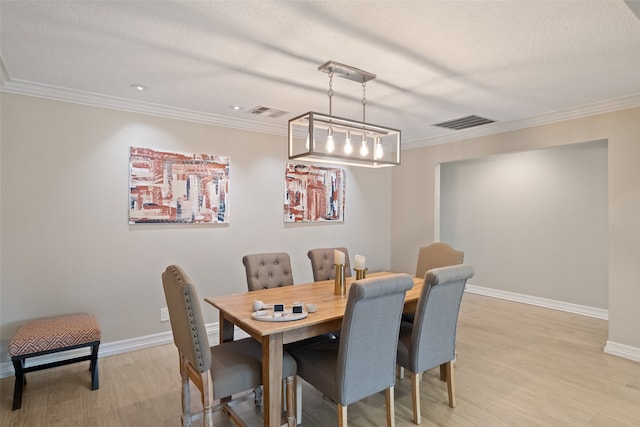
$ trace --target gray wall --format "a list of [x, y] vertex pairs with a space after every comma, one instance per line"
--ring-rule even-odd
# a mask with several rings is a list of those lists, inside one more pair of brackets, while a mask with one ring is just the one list
[[464, 250], [466, 262], [474, 265], [476, 273], [470, 284], [602, 309], [607, 309], [608, 290], [607, 142], [602, 141], [484, 157], [476, 159], [445, 163], [440, 166], [440, 240]]
[[[341, 224], [283, 224], [284, 171], [286, 160], [286, 138], [37, 98], [1, 93], [1, 222], [0, 343], [1, 361], [7, 361], [7, 341], [19, 322], [31, 318], [81, 311], [95, 312], [103, 330], [103, 344], [171, 330], [168, 323], [160, 323], [159, 309], [165, 306], [160, 279], [161, 272], [169, 263], [181, 264], [195, 281], [202, 297], [247, 291], [241, 256], [247, 253], [274, 251], [290, 252], [295, 283], [313, 281], [307, 251], [312, 247], [347, 246], [351, 255], [365, 254], [370, 270], [388, 270], [390, 257], [390, 206], [391, 171], [346, 167], [347, 183], [345, 221]], [[130, 145], [187, 153], [206, 153], [230, 156], [230, 224], [213, 226], [183, 225], [128, 225], [128, 154]], [[206, 322], [217, 322], [217, 311], [204, 306]]]
[[[608, 232], [609, 238], [608, 279], [609, 342], [629, 347], [636, 356], [640, 355], [640, 335], [637, 330], [640, 320], [638, 305], [640, 298], [640, 280], [637, 273], [637, 265], [640, 258], [640, 170], [637, 163], [640, 158], [640, 107], [548, 124], [515, 131], [415, 149], [403, 154], [403, 165], [393, 170], [393, 195], [391, 261], [392, 271], [414, 272], [418, 248], [435, 240], [434, 228], [436, 221], [436, 186], [435, 171], [438, 165], [447, 162], [477, 158], [496, 154], [517, 152], [606, 139], [608, 143]], [[528, 271], [534, 271], [538, 266], [533, 262], [526, 266]]]

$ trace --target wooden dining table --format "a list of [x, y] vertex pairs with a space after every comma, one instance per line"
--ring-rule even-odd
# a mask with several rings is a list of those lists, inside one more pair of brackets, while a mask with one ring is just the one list
[[[282, 426], [282, 371], [283, 345], [341, 329], [342, 321], [351, 284], [356, 278], [346, 277], [346, 295], [334, 295], [334, 280], [316, 282], [206, 298], [204, 300], [219, 310], [220, 326], [220, 341], [225, 342], [234, 340], [234, 326], [238, 327], [262, 344], [262, 362], [264, 427]], [[300, 302], [306, 305], [312, 303], [316, 305], [317, 311], [309, 314], [303, 319], [287, 321], [267, 321], [257, 320], [252, 317], [254, 300], [260, 300], [267, 304], [284, 304], [289, 310], [294, 302]], [[414, 286], [406, 293], [404, 310], [409, 312], [414, 311], [422, 288], [423, 279], [414, 277]], [[394, 273], [389, 272], [369, 273], [368, 277], [379, 277]]]

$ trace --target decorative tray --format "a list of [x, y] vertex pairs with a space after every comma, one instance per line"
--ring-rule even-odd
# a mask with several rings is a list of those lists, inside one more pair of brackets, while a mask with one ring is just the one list
[[[308, 312], [304, 311], [301, 313], [292, 313], [291, 310], [286, 310], [282, 312], [281, 316], [276, 316], [272, 310], [260, 310], [252, 313], [252, 318], [256, 320], [262, 321], [275, 322], [281, 322], [299, 320], [308, 317]], [[265, 313], [259, 315], [261, 312]]]

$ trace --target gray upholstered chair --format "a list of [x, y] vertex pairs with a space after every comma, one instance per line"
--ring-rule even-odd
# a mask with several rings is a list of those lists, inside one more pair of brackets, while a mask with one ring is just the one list
[[348, 251], [345, 247], [338, 247], [336, 248], [318, 248], [309, 250], [307, 254], [311, 262], [314, 281], [318, 281], [331, 280], [335, 279], [334, 250], [342, 251], [345, 255], [345, 277], [351, 277], [351, 269]]
[[294, 284], [289, 254], [282, 252], [276, 253], [265, 253], [245, 255], [242, 259], [246, 271], [247, 283], [249, 291], [285, 286], [289, 286]]
[[387, 426], [395, 425], [394, 406], [395, 363], [399, 329], [406, 291], [412, 288], [413, 280], [408, 274], [396, 274], [382, 277], [368, 278], [354, 282], [350, 288], [342, 325], [342, 332], [339, 344], [331, 343], [316, 343], [292, 349], [291, 354], [298, 362], [298, 375], [318, 389], [326, 396], [338, 404], [338, 426], [347, 426], [347, 405], [386, 389]]
[[474, 270], [470, 265], [460, 265], [431, 269], [426, 273], [422, 290], [419, 299], [413, 323], [403, 322], [400, 328], [399, 341], [397, 349], [397, 364], [411, 372], [411, 382], [413, 413], [413, 421], [417, 424], [421, 423], [419, 378], [423, 372], [436, 367], [441, 366], [441, 380], [443, 370], [448, 387], [449, 405], [455, 408], [453, 361], [455, 357], [456, 330], [459, 311], [462, 297], [465, 287], [466, 281], [474, 275]]
[[[173, 265], [168, 267], [162, 275], [163, 286], [175, 345], [178, 349], [182, 382], [182, 426], [190, 426], [192, 419], [190, 411], [190, 379], [200, 391], [203, 408], [203, 426], [212, 426], [213, 402], [209, 399], [219, 400], [247, 390], [253, 389], [262, 384], [262, 346], [252, 338], [223, 343], [210, 347], [196, 289], [189, 278], [180, 267]], [[287, 395], [293, 397], [294, 378], [296, 374], [296, 362], [287, 354], [283, 356], [283, 377], [287, 378]], [[223, 409], [237, 425], [243, 424], [226, 400], [215, 409]], [[293, 401], [291, 397], [287, 403], [289, 425], [294, 425]]]

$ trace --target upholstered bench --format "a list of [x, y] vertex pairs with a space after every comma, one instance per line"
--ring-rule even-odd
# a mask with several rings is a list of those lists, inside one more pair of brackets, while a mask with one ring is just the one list
[[[28, 321], [19, 326], [12, 338], [9, 345], [9, 352], [15, 369], [15, 380], [13, 406], [13, 411], [21, 407], [23, 385], [26, 381], [25, 373], [84, 361], [90, 361], [90, 368], [92, 385], [90, 389], [95, 390], [99, 388], [98, 370], [98, 350], [101, 338], [101, 331], [95, 317], [90, 314], [76, 314]], [[25, 367], [25, 360], [32, 357], [75, 349], [83, 347], [91, 347], [91, 353], [88, 355], [70, 358], [34, 366]]]

